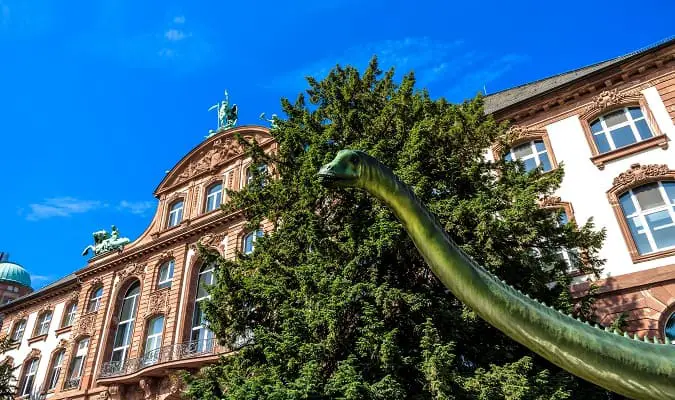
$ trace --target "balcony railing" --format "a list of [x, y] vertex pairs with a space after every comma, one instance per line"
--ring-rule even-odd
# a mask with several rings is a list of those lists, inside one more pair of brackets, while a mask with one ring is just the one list
[[163, 347], [147, 352], [141, 357], [129, 359], [122, 361], [115, 361], [107, 362], [103, 364], [99, 378], [106, 378], [131, 374], [153, 365], [174, 361], [198, 357], [217, 353], [222, 347], [218, 346], [215, 338], [202, 340], [192, 341]]

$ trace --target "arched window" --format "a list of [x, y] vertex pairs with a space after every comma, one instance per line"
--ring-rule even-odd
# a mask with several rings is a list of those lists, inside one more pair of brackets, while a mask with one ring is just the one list
[[119, 314], [119, 321], [114, 338], [111, 360], [111, 364], [122, 366], [127, 357], [132, 338], [134, 324], [140, 292], [140, 283], [136, 280], [127, 290], [123, 299]]
[[242, 244], [242, 252], [245, 254], [249, 254], [253, 252], [255, 247], [255, 242], [257, 238], [263, 236], [263, 231], [260, 229], [258, 229], [252, 232], [251, 232], [244, 236]]
[[35, 382], [35, 378], [37, 371], [39, 363], [39, 358], [32, 358], [24, 364], [24, 369], [20, 383], [19, 388], [19, 394], [22, 396], [26, 396], [31, 394]]
[[590, 128], [593, 139], [600, 154], [624, 147], [653, 137], [654, 135], [647, 122], [642, 110], [639, 106], [622, 108], [603, 115], [594, 120], [590, 124]]
[[184, 204], [182, 200], [178, 200], [180, 201], [175, 202], [170, 206], [170, 210], [168, 215], [168, 219], [167, 226], [170, 227], [177, 226], [182, 221], [183, 211], [183, 206]]
[[89, 338], [83, 338], [77, 342], [75, 353], [71, 360], [66, 383], [63, 388], [68, 389], [79, 387], [81, 378], [84, 370], [86, 358], [88, 352]]
[[44, 311], [39, 317], [37, 323], [35, 327], [34, 336], [44, 335], [48, 333], [52, 317], [52, 311]]
[[553, 167], [548, 152], [547, 148], [543, 139], [536, 139], [518, 145], [511, 148], [504, 157], [506, 161], [513, 161], [518, 160], [523, 162], [526, 172], [531, 171], [538, 167], [540, 167], [542, 171], [550, 171]]
[[[246, 169], [246, 180], [245, 178], [246, 186], [250, 184], [254, 177], [253, 170], [253, 165], [249, 165]], [[258, 171], [259, 174], [263, 174], [267, 173], [267, 165], [263, 164], [257, 167]], [[263, 179], [262, 185], [264, 186], [265, 184], [265, 180]]]
[[206, 202], [205, 211], [206, 212], [212, 211], [216, 209], [221, 206], [222, 200], [222, 183], [216, 183], [218, 184], [211, 185], [207, 190]]
[[99, 286], [91, 292], [87, 307], [87, 312], [94, 312], [98, 310], [100, 306], [101, 301], [103, 294], [103, 286]]
[[26, 319], [22, 319], [16, 322], [15, 323], [13, 329], [12, 328], [11, 340], [15, 342], [18, 342], [22, 340], [26, 325]]
[[61, 326], [62, 328], [70, 326], [72, 326], [74, 322], [77, 311], [77, 304], [74, 300], [73, 302], [67, 304], [64, 310], [64, 313], [62, 322]]
[[62, 349], [56, 352], [52, 358], [50, 367], [48, 371], [47, 382], [47, 390], [55, 389], [59, 379], [65, 354], [65, 350]]
[[160, 267], [158, 273], [157, 289], [166, 288], [171, 288], [174, 271], [174, 259], [163, 263]]
[[639, 255], [643, 255], [675, 248], [675, 181], [661, 181], [648, 183], [629, 190], [619, 196], [620, 207]]
[[143, 360], [146, 365], [157, 363], [160, 353], [164, 322], [164, 317], [162, 314], [151, 319], [148, 324], [145, 341], [144, 353]]
[[191, 333], [192, 350], [199, 352], [208, 351], [212, 349], [214, 336], [213, 332], [209, 329], [200, 303], [211, 298], [207, 288], [215, 283], [214, 267], [214, 263], [209, 264], [204, 264], [201, 268], [198, 277], [197, 291], [194, 303], [194, 308]]

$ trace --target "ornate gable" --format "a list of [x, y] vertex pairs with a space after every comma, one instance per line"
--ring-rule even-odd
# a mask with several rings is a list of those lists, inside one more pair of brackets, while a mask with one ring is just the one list
[[235, 139], [235, 134], [239, 134], [246, 140], [250, 142], [254, 139], [259, 143], [268, 141], [271, 137], [267, 128], [259, 126], [244, 126], [227, 130], [211, 137], [190, 152], [168, 173], [155, 191], [157, 198], [163, 193], [176, 186], [205, 173], [211, 172], [244, 153], [243, 146]]

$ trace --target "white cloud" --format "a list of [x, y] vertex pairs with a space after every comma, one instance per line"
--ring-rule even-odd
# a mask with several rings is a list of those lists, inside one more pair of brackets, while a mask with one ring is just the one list
[[177, 24], [184, 24], [185, 22], [185, 17], [183, 16], [176, 16], [175, 18], [174, 16], [173, 22]]
[[30, 212], [26, 216], [26, 220], [33, 221], [56, 217], [69, 217], [74, 214], [85, 213], [92, 210], [107, 206], [99, 201], [87, 200], [82, 200], [70, 197], [55, 198], [47, 199], [41, 203], [34, 203], [29, 205]]
[[38, 275], [32, 274], [30, 275], [32, 283], [39, 282], [48, 282], [53, 280], [53, 277], [50, 275]]
[[175, 29], [171, 29], [167, 30], [164, 35], [167, 40], [172, 41], [180, 41], [191, 35], [187, 35], [181, 30]]
[[131, 202], [126, 200], [122, 200], [118, 205], [118, 209], [122, 211], [128, 211], [136, 215], [143, 215], [149, 210], [155, 207], [156, 203], [152, 201], [141, 201]]

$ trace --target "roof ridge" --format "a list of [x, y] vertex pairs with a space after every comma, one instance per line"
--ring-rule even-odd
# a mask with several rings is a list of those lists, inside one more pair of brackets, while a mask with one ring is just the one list
[[627, 58], [666, 43], [675, 39], [675, 35], [672, 35], [653, 43], [649, 44], [631, 52], [618, 56], [605, 59], [601, 61], [559, 73], [511, 87], [487, 95], [484, 97], [489, 97], [503, 92], [543, 81], [579, 71], [585, 69], [595, 67], [601, 64], [612, 61], [617, 61], [623, 58]]

